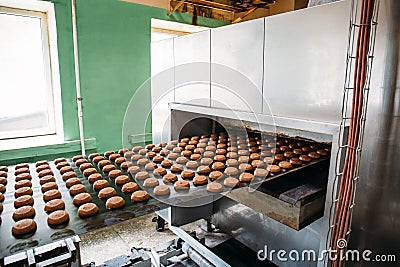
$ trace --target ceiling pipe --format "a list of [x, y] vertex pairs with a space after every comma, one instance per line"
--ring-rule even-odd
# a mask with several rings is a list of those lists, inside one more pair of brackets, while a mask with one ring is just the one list
[[83, 123], [82, 100], [81, 94], [80, 79], [79, 58], [78, 47], [77, 34], [76, 11], [76, 0], [71, 0], [72, 22], [73, 43], [74, 59], [75, 78], [76, 92], [76, 97], [78, 112], [78, 119], [80, 139], [81, 147], [81, 151], [82, 155], [86, 155], [85, 146], [84, 128]]

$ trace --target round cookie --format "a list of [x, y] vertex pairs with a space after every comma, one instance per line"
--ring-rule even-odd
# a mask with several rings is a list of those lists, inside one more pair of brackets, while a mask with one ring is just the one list
[[191, 160], [196, 161], [200, 160], [201, 159], [201, 155], [196, 153], [197, 154], [192, 154], [190, 157]]
[[242, 182], [251, 182], [254, 178], [253, 174], [246, 172], [242, 173], [239, 177], [239, 180]]
[[124, 161], [126, 162], [122, 162], [120, 166], [122, 170], [123, 169], [126, 170], [133, 166], [133, 163], [132, 162], [128, 162]]
[[236, 187], [239, 185], [239, 180], [235, 178], [229, 177], [225, 179], [224, 182], [224, 186], [229, 187], [231, 188]]
[[121, 156], [117, 153], [114, 153], [112, 154], [108, 157], [110, 161], [114, 161]]
[[135, 154], [131, 156], [131, 161], [136, 162], [141, 159], [143, 158], [143, 156], [139, 154]]
[[121, 186], [129, 182], [130, 182], [130, 178], [126, 175], [122, 175], [118, 176], [115, 180], [115, 184]]
[[97, 164], [100, 169], [101, 169], [106, 166], [111, 164], [112, 163], [108, 160], [102, 160], [97, 163], [99, 164]]
[[212, 182], [207, 185], [207, 191], [213, 193], [219, 193], [223, 191], [223, 186], [220, 184], [216, 182]]
[[174, 182], [178, 181], [178, 177], [174, 174], [171, 173], [167, 174], [163, 177], [163, 182], [166, 183], [176, 183]]
[[[54, 176], [50, 175], [42, 177], [39, 181], [40, 185], [47, 184], [45, 183], [51, 182], [55, 182], [56, 180]], [[23, 182], [22, 180], [21, 182]]]
[[[269, 165], [267, 168], [268, 171], [273, 174], [276, 174], [281, 172], [281, 168], [279, 166], [275, 165]], [[255, 176], [257, 175], [255, 174], [254, 174]]]
[[88, 203], [92, 201], [92, 198], [90, 194], [88, 193], [80, 193], [76, 195], [75, 195], [73, 199], [73, 203], [75, 206], [79, 206], [83, 204]]
[[290, 159], [290, 163], [295, 167], [301, 166], [303, 164], [301, 160], [298, 158], [294, 157]]
[[21, 174], [20, 174], [15, 177], [15, 181], [19, 182], [17, 181], [28, 180], [32, 180], [32, 176], [28, 173], [23, 173]]
[[174, 189], [177, 191], [188, 190], [190, 187], [190, 183], [188, 181], [184, 180], [178, 180], [180, 181], [176, 181], [174, 185]]
[[198, 162], [194, 161], [189, 161], [186, 163], [186, 167], [190, 169], [195, 169], [199, 166]]
[[199, 174], [203, 174], [208, 175], [211, 171], [211, 169], [207, 166], [199, 166], [197, 169], [197, 173]]
[[14, 200], [14, 207], [17, 208], [28, 205], [31, 206], [33, 206], [34, 202], [34, 200], [32, 196], [28, 195], [24, 195], [19, 197]]
[[108, 173], [108, 177], [112, 179], [114, 179], [119, 176], [123, 174], [122, 173], [120, 170], [112, 170]]
[[116, 192], [114, 188], [110, 187], [106, 187], [102, 189], [101, 189], [98, 194], [98, 197], [101, 199], [107, 199], [111, 197], [116, 196]]
[[75, 162], [80, 159], [84, 159], [84, 156], [82, 155], [77, 155], [73, 157], [72, 160], [74, 162]]
[[208, 178], [206, 176], [198, 175], [200, 176], [195, 176], [193, 180], [193, 184], [197, 186], [204, 185], [208, 183]]
[[164, 159], [164, 157], [162, 156], [156, 156], [153, 158], [153, 162], [157, 163], [161, 163]]
[[67, 172], [63, 174], [62, 175], [62, 179], [65, 181], [71, 178], [76, 177], [77, 177], [76, 173], [73, 171], [69, 171], [71, 172]]
[[28, 180], [22, 180], [17, 182], [16, 182], [14, 186], [15, 189], [18, 189], [24, 187], [32, 187], [32, 182]]
[[93, 187], [94, 190], [99, 191], [104, 188], [109, 187], [109, 185], [108, 181], [101, 179], [103, 180], [98, 180], [94, 182]]
[[221, 162], [217, 162], [213, 163], [211, 168], [215, 171], [222, 170], [225, 168], [225, 164]]
[[75, 163], [76, 166], [79, 167], [82, 165], [86, 163], [87, 163], [89, 162], [85, 159], [78, 159]]
[[53, 171], [50, 169], [46, 169], [41, 171], [38, 173], [39, 178], [41, 178], [48, 175], [54, 175]]
[[120, 166], [121, 166], [122, 163], [126, 162], [126, 159], [123, 157], [118, 157], [115, 161], [116, 164]]
[[80, 184], [82, 183], [80, 179], [76, 177], [72, 178], [71, 178], [66, 181], [66, 187], [69, 188], [75, 185]]
[[101, 155], [98, 153], [92, 153], [90, 154], [89, 154], [88, 158], [93, 161], [93, 159]]
[[67, 165], [69, 166], [65, 166], [60, 169], [60, 173], [63, 174], [69, 172], [73, 172], [74, 170], [71, 166]]
[[17, 198], [21, 196], [28, 195], [33, 195], [33, 191], [32, 188], [28, 187], [24, 187], [17, 189], [14, 193], [14, 197]]
[[167, 158], [171, 160], [175, 160], [180, 156], [176, 153], [169, 153], [167, 157]]
[[173, 173], [179, 173], [183, 171], [183, 166], [180, 164], [175, 164], [171, 166], [170, 171]]
[[173, 164], [174, 163], [170, 160], [166, 159], [167, 160], [163, 160], [161, 163], [161, 166], [165, 168], [168, 168], [172, 166]]
[[125, 201], [122, 197], [118, 196], [114, 196], [109, 198], [108, 198], [106, 202], [106, 207], [108, 210], [112, 210], [121, 208], [125, 206]]
[[186, 164], [189, 160], [185, 157], [178, 157], [176, 160], [177, 163], [180, 164]]
[[41, 165], [37, 167], [36, 168], [36, 172], [38, 172], [38, 173], [42, 171], [47, 169], [51, 169], [49, 165], [47, 164], [43, 164], [45, 165]]
[[59, 199], [55, 199], [48, 201], [45, 206], [44, 209], [46, 213], [50, 213], [54, 211], [59, 210], [65, 209], [65, 204], [63, 200]]
[[235, 167], [239, 165], [239, 164], [238, 160], [234, 159], [228, 159], [226, 162], [226, 166], [231, 167]]
[[7, 178], [3, 177], [0, 177], [0, 184], [6, 185], [8, 181], [7, 182]]
[[12, 228], [12, 234], [15, 236], [19, 236], [28, 234], [36, 232], [37, 226], [35, 221], [31, 219], [23, 219], [18, 221], [17, 221]]
[[[89, 169], [85, 169], [83, 172], [83, 175], [86, 177], [88, 177], [92, 174], [97, 173], [97, 170], [94, 168], [87, 168]], [[112, 164], [111, 166], [113, 166], [115, 168]], [[106, 165], [109, 166], [111, 165]]]
[[0, 193], [5, 193], [6, 189], [6, 186], [4, 184], [0, 184]]
[[94, 174], [89, 175], [88, 179], [89, 183], [94, 183], [95, 181], [103, 179], [102, 175], [98, 173], [94, 173]]
[[116, 152], [113, 151], [107, 151], [104, 153], [104, 157], [108, 158], [108, 157]]
[[146, 187], [155, 187], [155, 186], [159, 185], [159, 181], [155, 178], [148, 178], [144, 181], [143, 186]]
[[292, 168], [292, 164], [290, 162], [284, 161], [280, 161], [282, 162], [279, 162], [278, 166], [283, 169], [286, 170], [288, 170]]
[[29, 168], [19, 168], [21, 169], [16, 169], [14, 173], [16, 176], [23, 173], [30, 173], [30, 172]]
[[169, 186], [163, 185], [159, 185], [155, 187], [153, 191], [156, 196], [163, 196], [168, 195], [170, 194], [170, 190]]
[[82, 184], [75, 184], [77, 185], [73, 185], [69, 190], [69, 193], [73, 196], [78, 194], [81, 193], [87, 192], [86, 187]]
[[47, 202], [54, 199], [61, 199], [61, 193], [60, 191], [56, 189], [51, 189], [53, 190], [46, 191], [43, 195], [43, 199], [46, 203]]
[[99, 210], [98, 206], [96, 204], [92, 203], [88, 203], [81, 205], [78, 209], [78, 216], [82, 218], [93, 216], [97, 214]]
[[47, 222], [49, 226], [55, 226], [65, 224], [69, 222], [69, 214], [64, 210], [57, 210], [51, 213], [50, 213], [47, 219]]
[[213, 162], [212, 158], [202, 158], [200, 162], [203, 166], [204, 165], [208, 166], [212, 164]]
[[44, 193], [50, 190], [57, 189], [58, 189], [58, 185], [54, 182], [49, 182], [43, 185], [42, 186], [41, 191]]
[[161, 167], [159, 168], [158, 168], [153, 171], [153, 175], [159, 177], [161, 177], [167, 174], [167, 173], [166, 169], [165, 169]]
[[133, 176], [135, 174], [141, 171], [140, 167], [136, 166], [133, 166], [129, 167], [127, 172]]
[[148, 171], [152, 171], [158, 167], [156, 163], [147, 163], [145, 166], [145, 170]]
[[66, 161], [64, 161], [59, 163], [56, 165], [56, 167], [59, 171], [60, 170], [64, 167], [67, 167], [71, 165]]
[[253, 166], [252, 168], [251, 164], [245, 163], [243, 163], [239, 165], [239, 170], [243, 172], [245, 172], [243, 171], [249, 172], [253, 170]]
[[133, 182], [129, 182], [124, 184], [121, 190], [124, 193], [131, 193], [135, 191], [139, 190], [139, 186], [135, 183]]
[[224, 176], [222, 172], [218, 171], [213, 171], [209, 174], [209, 178], [213, 181], [219, 179], [224, 177], [222, 176]]
[[135, 179], [138, 180], [145, 180], [150, 177], [148, 173], [143, 171], [139, 172], [135, 174]]
[[134, 202], [143, 202], [148, 200], [149, 198], [149, 196], [147, 192], [146, 191], [138, 190], [139, 191], [135, 191], [131, 196], [131, 201]]
[[181, 173], [181, 177], [184, 179], [191, 179], [195, 177], [195, 172], [191, 170], [185, 170]]
[[148, 162], [149, 164], [149, 160], [145, 158], [143, 158], [138, 160], [137, 161], [137, 165], [140, 166], [145, 166]]
[[256, 168], [258, 169], [255, 169], [254, 173], [254, 177], [264, 178], [267, 177], [268, 173], [269, 175], [269, 171], [261, 168]]
[[34, 218], [36, 213], [34, 208], [31, 206], [23, 206], [15, 210], [12, 216], [15, 221], [18, 221], [23, 219], [32, 218], [30, 219]]
[[67, 159], [65, 158], [58, 158], [54, 160], [54, 162], [56, 165], [62, 162], [67, 162]]
[[30, 169], [29, 168], [29, 164], [27, 163], [19, 163], [21, 164], [17, 164], [15, 167], [15, 170], [26, 168]]

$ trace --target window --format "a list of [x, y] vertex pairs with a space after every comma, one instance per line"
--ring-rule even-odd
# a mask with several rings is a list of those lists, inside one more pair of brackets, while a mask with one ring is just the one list
[[[60, 87], [59, 83], [58, 62], [54, 10], [52, 3], [28, 0], [18, 1], [0, 0], [0, 135], [0, 142], [8, 143], [14, 139], [18, 140], [19, 145], [23, 143], [23, 139], [30, 139], [29, 142], [32, 146], [33, 137], [37, 137], [43, 141], [38, 144], [54, 143], [53, 141], [63, 141]], [[2, 145], [2, 149], [12, 147]]]
[[156, 19], [152, 19], [151, 22], [151, 41], [153, 42], [174, 37], [188, 34], [196, 32], [202, 31], [209, 28], [199, 26], [191, 25], [175, 22], [167, 21]]

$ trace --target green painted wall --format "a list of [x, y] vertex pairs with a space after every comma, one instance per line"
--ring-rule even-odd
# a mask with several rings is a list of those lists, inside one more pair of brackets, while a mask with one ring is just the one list
[[[114, 150], [122, 146], [121, 135], [123, 117], [129, 101], [137, 88], [150, 77], [150, 54], [151, 18], [155, 18], [169, 20], [166, 10], [147, 6], [112, 0], [78, 0], [77, 12], [82, 94], [83, 100], [85, 133], [86, 137], [96, 137], [99, 151]], [[199, 18], [199, 25], [216, 27], [227, 23], [208, 19]], [[177, 21], [191, 23], [193, 16], [177, 13], [171, 19]], [[146, 99], [142, 99], [151, 106], [150, 91]], [[139, 109], [137, 116], [142, 116]], [[148, 126], [146, 131], [152, 131]]]
[[[123, 117], [129, 101], [138, 87], [150, 77], [150, 58], [151, 18], [163, 19], [191, 24], [192, 16], [187, 14], [175, 13], [169, 18], [166, 10], [152, 7], [113, 0], [77, 0], [77, 14], [79, 57], [85, 133], [85, 137], [93, 140], [88, 141], [89, 152], [98, 151], [115, 150], [121, 147]], [[71, 6], [69, 0], [45, 0], [55, 3], [62, 98], [65, 141], [74, 141], [79, 139], [76, 100], [71, 17]], [[0, 154], [0, 164], [10, 164], [27, 160], [52, 159], [56, 157], [56, 151], [50, 147], [41, 147], [31, 150], [34, 157], [29, 157], [20, 150]], [[199, 17], [198, 25], [210, 27], [216, 27], [228, 24], [225, 22]], [[79, 146], [74, 145], [62, 153], [79, 154]], [[150, 106], [150, 91], [143, 101]], [[149, 124], [145, 131], [151, 131]], [[142, 116], [140, 109], [137, 116]]]

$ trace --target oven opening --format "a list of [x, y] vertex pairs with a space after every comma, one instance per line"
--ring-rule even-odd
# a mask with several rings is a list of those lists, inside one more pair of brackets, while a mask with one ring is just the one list
[[226, 170], [231, 167], [230, 171], [239, 171], [231, 176], [240, 179], [240, 186], [226, 193], [225, 197], [247, 206], [277, 221], [297, 230], [301, 229], [323, 216], [324, 212], [331, 153], [331, 139], [326, 135], [311, 132], [291, 131], [278, 126], [270, 127], [245, 121], [180, 111], [172, 111], [172, 139], [207, 139], [207, 144], [204, 148], [203, 155], [210, 156], [206, 147], [217, 146], [210, 167], [217, 162], [222, 162], [224, 175], [230, 177]]

